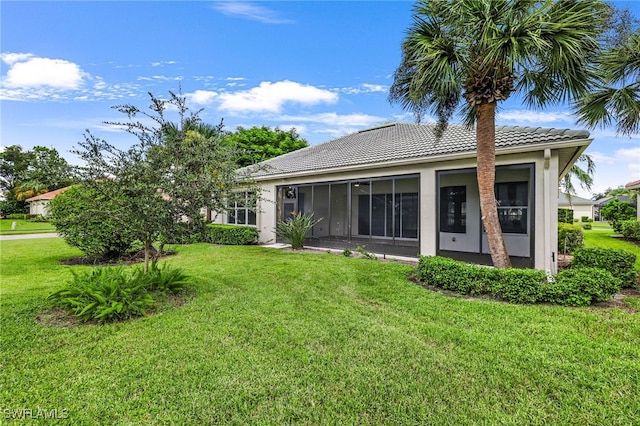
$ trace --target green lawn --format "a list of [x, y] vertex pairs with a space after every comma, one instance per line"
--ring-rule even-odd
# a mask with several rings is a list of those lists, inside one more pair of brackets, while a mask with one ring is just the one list
[[590, 248], [600, 248], [621, 249], [627, 251], [636, 255], [636, 261], [635, 266], [637, 270], [640, 270], [640, 246], [624, 240], [621, 235], [615, 234], [609, 224], [604, 222], [593, 222], [593, 228], [590, 230], [583, 230], [585, 247]]
[[68, 417], [63, 424], [407, 424], [529, 424], [631, 425], [640, 423], [640, 315], [613, 309], [528, 306], [448, 297], [414, 285], [406, 279], [410, 266], [326, 254], [290, 253], [259, 247], [222, 247], [203, 244], [177, 247], [178, 253], [167, 261], [194, 275], [194, 299], [180, 308], [166, 309], [156, 315], [120, 324], [73, 326], [41, 326], [36, 320], [47, 295], [70, 277], [72, 267], [61, 265], [58, 260], [81, 254], [56, 237], [48, 240], [0, 241], [1, 311], [0, 407], [3, 415], [22, 408], [54, 410]]
[[[56, 232], [56, 228], [51, 224], [47, 222], [32, 222], [24, 220], [14, 219], [0, 219], [0, 235], [14, 235], [19, 234], [42, 233]], [[12, 229], [12, 225], [15, 221], [16, 225], [15, 229]]]

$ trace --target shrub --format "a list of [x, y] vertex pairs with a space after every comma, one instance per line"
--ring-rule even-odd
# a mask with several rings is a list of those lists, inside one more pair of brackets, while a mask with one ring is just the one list
[[636, 209], [627, 202], [621, 202], [617, 199], [613, 199], [605, 204], [599, 211], [604, 219], [608, 220], [610, 225], [616, 233], [622, 233], [622, 221], [629, 220], [636, 217]]
[[119, 216], [123, 208], [118, 197], [113, 197], [106, 193], [102, 193], [95, 188], [79, 185], [71, 188], [50, 201], [49, 215], [51, 222], [59, 233], [69, 245], [76, 247], [91, 256], [98, 256], [109, 259], [120, 257], [128, 251], [136, 240], [135, 231], [130, 225], [119, 220]]
[[586, 230], [591, 230], [592, 228], [592, 227], [591, 223], [586, 222], [588, 223], [582, 223], [582, 228]]
[[13, 214], [8, 214], [6, 217], [6, 219], [23, 220], [27, 219], [26, 218], [26, 214], [22, 213], [11, 213]]
[[47, 218], [42, 215], [38, 214], [33, 215], [31, 214], [27, 214], [26, 216], [26, 220], [32, 222], [47, 222], [48, 220]]
[[573, 268], [560, 272], [556, 277], [555, 282], [549, 283], [544, 287], [543, 300], [552, 303], [570, 306], [586, 306], [596, 302], [606, 301], [612, 297], [620, 288], [620, 280], [616, 278], [609, 272], [603, 269], [582, 267], [583, 268]]
[[206, 241], [214, 244], [227, 245], [250, 245], [257, 244], [259, 238], [259, 234], [257, 229], [253, 227], [247, 226], [220, 224], [210, 224], [206, 226], [207, 230]]
[[563, 223], [567, 223], [571, 224], [574, 222], [573, 215], [573, 209], [559, 208], [558, 211], [558, 222]]
[[587, 216], [581, 216], [581, 222], [586, 223], [584, 222], [589, 222], [589, 217]]
[[282, 221], [277, 224], [276, 230], [276, 234], [280, 237], [289, 242], [294, 250], [303, 248], [305, 239], [308, 232], [314, 225], [320, 222], [322, 218], [315, 220], [313, 218], [313, 212], [305, 213], [293, 212], [292, 217], [285, 221]]
[[500, 299], [516, 303], [536, 303], [542, 298], [542, 287], [546, 281], [547, 277], [544, 271], [525, 269], [499, 269], [486, 267], [478, 265], [470, 265], [451, 259], [436, 256], [432, 257], [422, 256], [419, 261], [418, 268], [418, 278], [423, 282], [455, 292], [474, 295], [487, 294]]
[[162, 235], [160, 239], [166, 244], [193, 244], [201, 242], [207, 242], [209, 237], [205, 222], [202, 220], [197, 219], [187, 222], [176, 222], [173, 231], [169, 236]]
[[632, 239], [640, 240], [640, 222], [636, 219], [626, 220], [621, 222], [621, 232], [624, 237]]
[[169, 293], [174, 294], [179, 293], [187, 285], [189, 278], [181, 269], [167, 266], [158, 267], [156, 263], [152, 263], [149, 271], [146, 275], [142, 268], [126, 269], [122, 267], [98, 267], [82, 274], [78, 274], [72, 270], [73, 280], [62, 288], [49, 296], [50, 303], [65, 310], [74, 315], [83, 322], [93, 320], [104, 322], [123, 320], [144, 315], [152, 308], [159, 297], [164, 297]]
[[126, 319], [147, 314], [147, 310], [153, 307], [154, 301], [152, 297], [145, 289], [145, 282], [138, 279], [131, 280], [123, 267], [112, 267], [110, 268], [96, 268], [84, 274], [77, 274], [72, 269], [73, 277], [72, 282], [50, 295], [49, 299], [53, 305], [64, 309], [73, 314], [82, 321], [96, 320], [102, 322]]
[[494, 273], [487, 274], [490, 279], [487, 280], [487, 285], [488, 293], [495, 297], [514, 303], [535, 303], [541, 300], [542, 296], [542, 288], [547, 279], [547, 275], [544, 271], [529, 269], [513, 269], [489, 269]]
[[637, 283], [637, 273], [634, 267], [636, 257], [634, 254], [618, 249], [594, 248], [583, 248], [574, 252], [574, 257], [572, 263], [572, 268], [598, 268], [609, 271], [613, 276], [621, 281], [622, 287], [635, 287]]
[[562, 223], [558, 223], [558, 253], [568, 254], [573, 252], [577, 249], [583, 247], [584, 244], [583, 239], [583, 234], [580, 226], [571, 224]]

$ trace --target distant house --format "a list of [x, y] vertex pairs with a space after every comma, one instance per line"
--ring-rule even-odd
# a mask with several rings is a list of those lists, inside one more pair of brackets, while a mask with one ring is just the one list
[[72, 187], [68, 186], [63, 188], [62, 188], [39, 195], [29, 198], [25, 200], [29, 205], [29, 213], [32, 215], [37, 215], [48, 216], [48, 206], [50, 201], [58, 195]]
[[[636, 181], [630, 182], [625, 185], [626, 190], [627, 189], [640, 190], [640, 180], [638, 180]], [[639, 201], [637, 208], [637, 217], [640, 222], [640, 203]]]
[[[450, 125], [440, 139], [435, 137], [433, 124], [397, 123], [384, 124], [261, 162], [256, 169], [247, 169], [262, 189], [263, 200], [256, 206], [242, 205], [219, 217], [221, 221], [258, 227], [261, 243], [278, 241], [274, 230], [278, 222], [291, 217], [292, 212], [313, 212], [316, 218], [324, 218], [310, 232], [306, 245], [335, 249], [364, 247], [369, 252], [402, 256], [439, 255], [479, 263], [491, 264], [487, 239], [482, 226], [476, 170], [477, 165], [476, 132], [461, 125]], [[552, 271], [557, 271], [557, 231], [558, 183], [591, 142], [588, 131], [504, 126], [496, 128], [496, 192], [499, 215], [508, 251], [514, 265]]]
[[594, 219], [593, 213], [595, 201], [583, 198], [573, 195], [569, 196], [564, 193], [559, 193], [558, 207], [563, 208], [572, 209], [574, 213], [572, 217], [579, 219], [583, 217], [587, 217], [590, 219]]

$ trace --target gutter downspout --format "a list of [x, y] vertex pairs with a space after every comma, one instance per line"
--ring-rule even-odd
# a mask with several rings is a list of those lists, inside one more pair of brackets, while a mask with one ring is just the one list
[[556, 273], [556, 254], [554, 249], [551, 245], [551, 232], [553, 231], [551, 228], [551, 195], [550, 167], [551, 149], [544, 149], [544, 156], [543, 187], [544, 211], [544, 227], [543, 225], [544, 233], [544, 265], [545, 271], [552, 273]]

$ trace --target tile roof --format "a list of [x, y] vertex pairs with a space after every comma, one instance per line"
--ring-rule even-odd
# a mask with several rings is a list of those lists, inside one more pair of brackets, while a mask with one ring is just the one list
[[570, 203], [568, 195], [564, 193], [560, 193], [558, 203], [560, 205], [594, 205], [595, 201], [587, 199], [573, 195], [570, 196], [571, 200]]
[[40, 200], [50, 200], [54, 198], [61, 193], [71, 188], [71, 186], [67, 186], [67, 187], [62, 188], [42, 194], [29, 198], [24, 201], [29, 202]]
[[636, 180], [628, 183], [625, 186], [625, 188], [630, 189], [635, 189], [640, 188], [640, 180]]
[[[255, 177], [333, 169], [351, 166], [371, 164], [383, 164], [390, 161], [462, 153], [472, 153], [476, 150], [475, 129], [468, 130], [464, 125], [450, 124], [440, 140], [436, 140], [434, 133], [434, 124], [423, 124], [403, 122], [392, 122], [360, 131], [326, 142], [296, 151], [259, 163], [261, 167], [252, 174]], [[496, 149], [563, 141], [582, 140], [589, 138], [589, 132], [576, 130], [525, 127], [499, 126], [496, 130]]]

